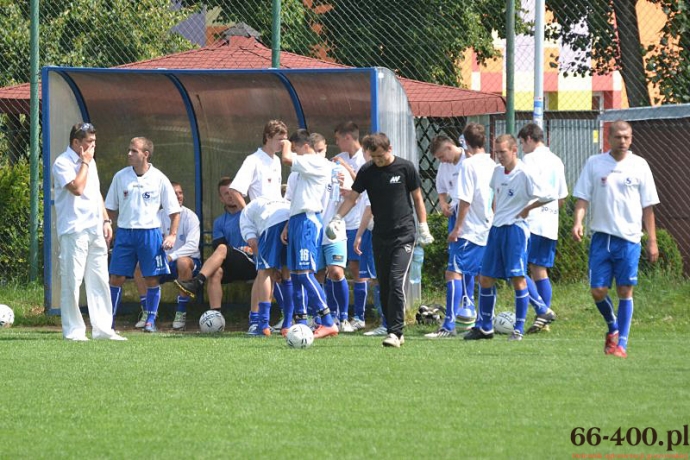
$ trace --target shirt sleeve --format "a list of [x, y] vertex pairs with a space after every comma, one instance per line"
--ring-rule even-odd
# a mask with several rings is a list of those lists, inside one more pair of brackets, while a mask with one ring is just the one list
[[645, 159], [644, 164], [645, 166], [643, 176], [643, 180], [640, 192], [641, 204], [643, 208], [654, 205], [659, 204], [660, 202], [656, 188], [654, 179], [650, 168], [648, 164]]
[[182, 212], [180, 225], [184, 226], [183, 231], [186, 236], [185, 243], [179, 248], [169, 254], [172, 260], [176, 260], [181, 257], [193, 257], [197, 255], [199, 251], [200, 233], [200, 223], [196, 214], [190, 211]]
[[589, 202], [591, 199], [592, 190], [591, 175], [592, 159], [590, 158], [586, 163], [582, 171], [573, 191], [573, 196], [577, 198], [582, 199]]
[[409, 163], [407, 175], [409, 180], [407, 181], [408, 191], [409, 193], [421, 187], [421, 180], [419, 174], [412, 164], [413, 163]]
[[57, 159], [53, 166], [53, 178], [56, 184], [59, 188], [63, 188], [75, 179], [77, 174], [74, 167], [70, 167], [69, 163], [65, 161], [61, 161], [62, 157]]
[[252, 218], [253, 207], [252, 204], [256, 202], [252, 202], [244, 208], [241, 212], [240, 221], [240, 231], [243, 239], [246, 241], [253, 238], [258, 238], [258, 229], [254, 222]]
[[255, 176], [255, 172], [256, 166], [251, 155], [245, 159], [230, 185], [230, 188], [240, 193], [246, 197], [250, 186]]
[[119, 173], [116, 173], [111, 182], [111, 184], [107, 193], [105, 201], [105, 205], [106, 209], [113, 211], [119, 211]]

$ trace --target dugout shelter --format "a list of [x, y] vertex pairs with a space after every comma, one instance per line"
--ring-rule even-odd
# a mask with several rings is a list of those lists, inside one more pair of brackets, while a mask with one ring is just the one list
[[[115, 173], [127, 165], [126, 157], [130, 139], [137, 136], [149, 137], [155, 145], [151, 162], [172, 180], [181, 184], [185, 193], [185, 205], [196, 212], [201, 221], [202, 243], [210, 243], [213, 219], [224, 211], [217, 194], [217, 181], [224, 176], [234, 177], [244, 158], [261, 146], [263, 126], [270, 119], [282, 119], [291, 133], [299, 127], [323, 134], [329, 141], [328, 157], [339, 153], [333, 141], [333, 130], [338, 123], [350, 120], [358, 124], [362, 135], [371, 132], [385, 132], [390, 138], [395, 154], [418, 164], [414, 122], [407, 95], [393, 72], [384, 68], [239, 69], [187, 69], [79, 68], [47, 67], [42, 70], [42, 87], [44, 222], [44, 275], [46, 312], [59, 315], [60, 301], [60, 279], [58, 275], [58, 254], [51, 172], [52, 164], [68, 145], [70, 127], [76, 122], [85, 121], [93, 123], [97, 130], [96, 158], [104, 198]], [[283, 169], [283, 183], [287, 180], [288, 171]], [[85, 297], [82, 292], [81, 305], [85, 305]]]

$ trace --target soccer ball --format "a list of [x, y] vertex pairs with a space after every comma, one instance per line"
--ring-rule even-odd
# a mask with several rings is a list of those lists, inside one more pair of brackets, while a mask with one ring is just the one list
[[199, 326], [202, 333], [210, 333], [223, 332], [225, 325], [225, 320], [223, 316], [220, 311], [216, 310], [208, 310], [201, 315], [199, 322]]
[[516, 320], [514, 312], [506, 311], [497, 314], [494, 318], [493, 325], [495, 332], [502, 334], [511, 334], [514, 329], [515, 320]]
[[314, 337], [313, 333], [309, 327], [303, 324], [298, 323], [291, 326], [288, 330], [286, 337], [286, 342], [289, 347], [301, 349], [310, 347], [314, 341]]
[[11, 327], [14, 322], [14, 313], [12, 309], [8, 306], [0, 303], [0, 327]]

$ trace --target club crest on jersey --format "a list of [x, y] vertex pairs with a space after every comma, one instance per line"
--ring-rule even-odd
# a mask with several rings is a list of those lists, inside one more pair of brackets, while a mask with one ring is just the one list
[[129, 192], [126, 189], [123, 193], [124, 197], [124, 199], [127, 199], [128, 197]]
[[510, 197], [514, 196], [514, 191], [511, 189], [509, 189], [507, 193]]
[[607, 182], [607, 176], [603, 176], [605, 177], [601, 177], [601, 184], [602, 186], [606, 186]]
[[401, 180], [401, 176], [397, 175], [399, 176], [395, 176], [391, 177], [390, 181], [388, 182], [391, 184], [399, 184]]
[[632, 179], [630, 178], [626, 178], [625, 181], [626, 186], [631, 186], [633, 183]]
[[151, 197], [151, 192], [144, 192], [142, 195], [142, 197], [146, 200], [150, 199]]

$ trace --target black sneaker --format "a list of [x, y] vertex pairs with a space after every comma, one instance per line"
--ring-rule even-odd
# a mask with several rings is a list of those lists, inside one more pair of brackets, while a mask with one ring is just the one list
[[473, 327], [470, 331], [465, 334], [463, 338], [465, 340], [474, 340], [489, 339], [493, 339], [494, 334], [493, 330], [487, 333], [483, 331], [478, 327]]
[[186, 295], [194, 299], [196, 298], [196, 295], [201, 285], [198, 280], [198, 279], [194, 278], [186, 281], [174, 280], [174, 283], [178, 289]]
[[532, 334], [537, 333], [543, 331], [549, 331], [549, 324], [556, 320], [556, 315], [554, 311], [549, 308], [544, 314], [536, 316], [533, 325], [527, 330], [526, 334]]

